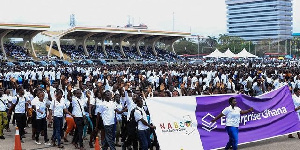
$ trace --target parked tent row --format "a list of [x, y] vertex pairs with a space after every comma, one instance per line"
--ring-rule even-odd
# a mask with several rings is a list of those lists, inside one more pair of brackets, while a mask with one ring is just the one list
[[258, 56], [252, 54], [246, 51], [246, 49], [243, 49], [240, 53], [236, 54], [232, 53], [228, 48], [224, 53], [220, 52], [217, 48], [215, 51], [210, 54], [206, 56], [203, 57], [206, 58], [257, 58]]

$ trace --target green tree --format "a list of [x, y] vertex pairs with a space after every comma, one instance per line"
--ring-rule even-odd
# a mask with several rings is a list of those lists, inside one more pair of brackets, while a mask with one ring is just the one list
[[186, 54], [196, 54], [198, 53], [197, 44], [194, 43], [190, 41], [185, 39], [186, 38], [184, 38], [180, 40], [174, 44], [174, 49], [175, 49], [177, 54], [179, 55]]

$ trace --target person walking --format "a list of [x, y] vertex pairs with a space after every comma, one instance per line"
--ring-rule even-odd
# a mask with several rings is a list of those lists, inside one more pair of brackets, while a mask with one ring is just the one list
[[26, 125], [26, 113], [25, 113], [28, 108], [28, 104], [30, 104], [30, 100], [24, 96], [25, 93], [23, 88], [22, 86], [18, 86], [16, 89], [16, 90], [18, 94], [12, 100], [12, 104], [9, 110], [9, 113], [7, 114], [11, 115], [13, 110], [15, 110], [15, 116], [17, 124], [18, 129], [19, 127], [20, 135], [20, 139], [23, 144], [25, 142], [21, 139], [25, 138], [25, 131], [24, 129]]
[[39, 92], [38, 99], [39, 97], [39, 102], [36, 103], [36, 123], [38, 124], [36, 133], [35, 134], [35, 143], [39, 145], [42, 144], [39, 141], [39, 136], [41, 131], [44, 131], [44, 141], [46, 146], [50, 146], [51, 144], [47, 141], [49, 141], [47, 133], [47, 129], [46, 110], [46, 101], [44, 101], [44, 96], [45, 96], [43, 92]]
[[229, 136], [229, 140], [225, 148], [227, 150], [232, 146], [233, 150], [237, 150], [238, 140], [238, 129], [240, 121], [240, 115], [246, 114], [253, 111], [253, 110], [252, 106], [250, 109], [246, 110], [242, 110], [238, 107], [236, 106], [237, 104], [236, 98], [232, 97], [230, 99], [229, 97], [229, 102], [230, 106], [226, 107], [215, 119], [211, 120], [211, 122], [214, 122], [224, 116], [226, 117], [226, 126], [225, 128]]
[[49, 117], [50, 119], [52, 115], [54, 116], [53, 121], [54, 119], [54, 128], [52, 128], [56, 131], [52, 132], [55, 134], [52, 136], [53, 141], [52, 142], [53, 146], [55, 146], [55, 142], [57, 139], [58, 144], [58, 148], [62, 148], [65, 146], [61, 145], [61, 135], [63, 123], [63, 113], [69, 114], [69, 115], [74, 117], [67, 109], [66, 105], [65, 104], [65, 100], [63, 99], [62, 98], [63, 93], [62, 90], [58, 89], [60, 90], [56, 90], [55, 98], [49, 98], [53, 100], [52, 101], [50, 105]]

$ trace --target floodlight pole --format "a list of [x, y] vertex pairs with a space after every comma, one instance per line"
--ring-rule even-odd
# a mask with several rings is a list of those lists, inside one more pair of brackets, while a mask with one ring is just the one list
[[249, 54], [250, 52], [250, 47], [251, 41], [249, 41]]
[[[199, 58], [199, 53], [200, 43], [200, 39], [199, 35], [197, 35], [198, 41], [198, 60]], [[202, 49], [202, 54], [203, 52], [203, 47]]]

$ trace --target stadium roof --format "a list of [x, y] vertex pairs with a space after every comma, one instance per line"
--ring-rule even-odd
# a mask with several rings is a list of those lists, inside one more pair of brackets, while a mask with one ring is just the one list
[[5, 33], [3, 32], [8, 32], [5, 36], [5, 37], [12, 38], [23, 38], [28, 37], [33, 34], [37, 35], [36, 34], [49, 29], [50, 27], [51, 26], [43, 25], [25, 24], [8, 24], [0, 23], [0, 34]]
[[[83, 45], [84, 50], [86, 55], [89, 55], [86, 48], [85, 42], [87, 39], [91, 40], [95, 40], [97, 44], [100, 42], [105, 54], [106, 54], [104, 43], [105, 40], [109, 39], [113, 41], [113, 43], [122, 43], [122, 41], [128, 41], [132, 44], [138, 45], [141, 40], [142, 41], [147, 44], [152, 46], [152, 49], [155, 55], [156, 53], [154, 46], [155, 42], [162, 42], [167, 45], [171, 45], [174, 53], [173, 43], [177, 40], [192, 34], [186, 32], [164, 31], [155, 30], [141, 29], [123, 28], [101, 27], [74, 27], [65, 31], [55, 32], [46, 31], [41, 34], [52, 37], [51, 43], [56, 42], [58, 46], [58, 49], [60, 49], [59, 43], [60, 39], [76, 39], [76, 45]], [[121, 53], [125, 56], [122, 46], [120, 46]], [[139, 46], [137, 46], [138, 51], [140, 54]], [[50, 56], [50, 50], [49, 53]]]
[[[0, 39], [1, 47], [4, 47], [3, 41], [2, 39], [6, 37], [9, 38], [23, 38], [23, 39], [25, 43], [24, 47], [28, 41], [31, 43], [31, 48], [33, 52], [33, 54], [36, 58], [36, 55], [34, 49], [32, 45], [32, 40], [37, 34], [50, 28], [50, 26], [46, 25], [27, 24], [15, 24], [9, 23], [11, 24], [5, 23], [0, 23]], [[6, 58], [6, 54], [4, 49], [2, 49], [5, 58]]]

